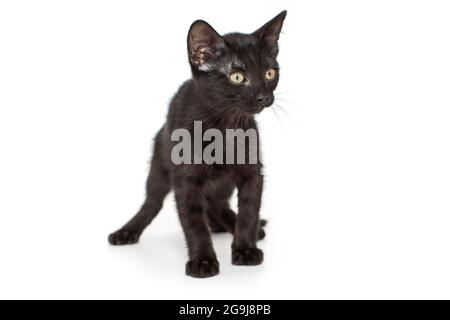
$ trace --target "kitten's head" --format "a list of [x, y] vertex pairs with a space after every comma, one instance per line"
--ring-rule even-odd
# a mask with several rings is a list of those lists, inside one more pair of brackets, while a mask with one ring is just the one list
[[188, 36], [188, 48], [189, 60], [195, 82], [209, 95], [226, 102], [229, 106], [235, 106], [247, 113], [254, 114], [273, 104], [274, 98], [273, 92], [277, 85], [279, 78], [279, 67], [277, 61], [279, 35], [287, 12], [283, 11], [256, 31], [250, 34], [232, 33], [221, 36], [207, 23], [201, 20], [195, 21], [190, 28]]

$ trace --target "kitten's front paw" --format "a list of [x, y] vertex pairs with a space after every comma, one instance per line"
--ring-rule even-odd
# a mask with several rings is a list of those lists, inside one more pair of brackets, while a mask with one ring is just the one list
[[219, 272], [219, 264], [217, 260], [190, 260], [186, 265], [186, 274], [193, 277], [200, 278], [205, 278], [214, 276], [218, 274]]
[[124, 230], [119, 230], [109, 235], [108, 240], [111, 245], [119, 246], [120, 245], [128, 245], [137, 243], [139, 240], [139, 235], [135, 233]]
[[233, 250], [232, 257], [232, 262], [234, 265], [245, 266], [253, 266], [258, 265], [262, 263], [264, 259], [263, 251], [257, 248], [250, 248], [252, 249]]

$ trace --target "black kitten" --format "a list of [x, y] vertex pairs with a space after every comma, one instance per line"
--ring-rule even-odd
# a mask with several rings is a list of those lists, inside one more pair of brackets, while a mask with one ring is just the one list
[[[193, 23], [188, 34], [188, 53], [193, 77], [181, 86], [171, 102], [166, 123], [156, 136], [151, 168], [147, 183], [147, 198], [138, 213], [122, 228], [109, 236], [109, 242], [113, 245], [124, 245], [138, 242], [140, 235], [162, 208], [163, 201], [170, 190], [174, 190], [179, 217], [185, 234], [189, 252], [189, 261], [186, 266], [186, 274], [196, 277], [209, 277], [219, 273], [219, 264], [212, 245], [210, 232], [229, 232], [235, 234], [232, 246], [232, 263], [236, 265], [257, 265], [263, 262], [263, 252], [255, 246], [257, 241], [265, 236], [263, 228], [265, 221], [259, 219], [259, 214], [263, 184], [262, 167], [259, 157], [255, 164], [174, 164], [171, 154], [174, 143], [171, 138], [173, 131], [182, 128], [194, 134], [194, 121], [202, 121], [202, 129], [214, 128], [223, 132], [227, 129], [239, 128], [257, 130], [254, 115], [271, 106], [274, 100], [273, 92], [277, 85], [279, 77], [279, 67], [276, 59], [278, 52], [278, 38], [287, 12], [283, 11], [273, 19], [252, 34], [233, 33], [220, 36], [207, 22], [199, 20]], [[236, 186], [238, 190], [238, 215], [229, 208], [229, 200]]]

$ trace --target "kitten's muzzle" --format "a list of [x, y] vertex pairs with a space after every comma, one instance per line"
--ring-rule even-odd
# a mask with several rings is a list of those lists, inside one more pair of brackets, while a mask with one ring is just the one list
[[272, 105], [274, 101], [274, 99], [273, 95], [269, 94], [259, 94], [256, 98], [257, 105], [262, 109], [268, 107]]

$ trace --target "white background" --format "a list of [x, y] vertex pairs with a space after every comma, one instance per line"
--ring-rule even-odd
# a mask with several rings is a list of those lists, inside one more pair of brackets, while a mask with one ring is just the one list
[[[450, 5], [448, 1], [161, 1], [17, 1], [0, 2], [0, 298], [189, 298], [193, 299], [370, 298], [450, 298], [450, 123]], [[261, 243], [266, 259], [263, 266], [247, 268], [231, 266], [230, 235], [213, 236], [222, 271], [218, 277], [202, 280], [186, 277], [183, 269], [188, 256], [171, 195], [163, 210], [136, 246], [115, 248], [107, 245], [107, 235], [128, 220], [142, 203], [152, 138], [164, 121], [168, 101], [178, 87], [190, 75], [186, 55], [186, 34], [191, 22], [202, 17], [222, 33], [234, 31], [252, 32], [283, 9], [288, 9], [279, 58], [282, 69], [278, 102], [286, 111], [277, 110], [279, 121], [270, 109], [259, 117], [266, 168], [266, 185], [262, 215], [270, 220], [267, 239]]]

